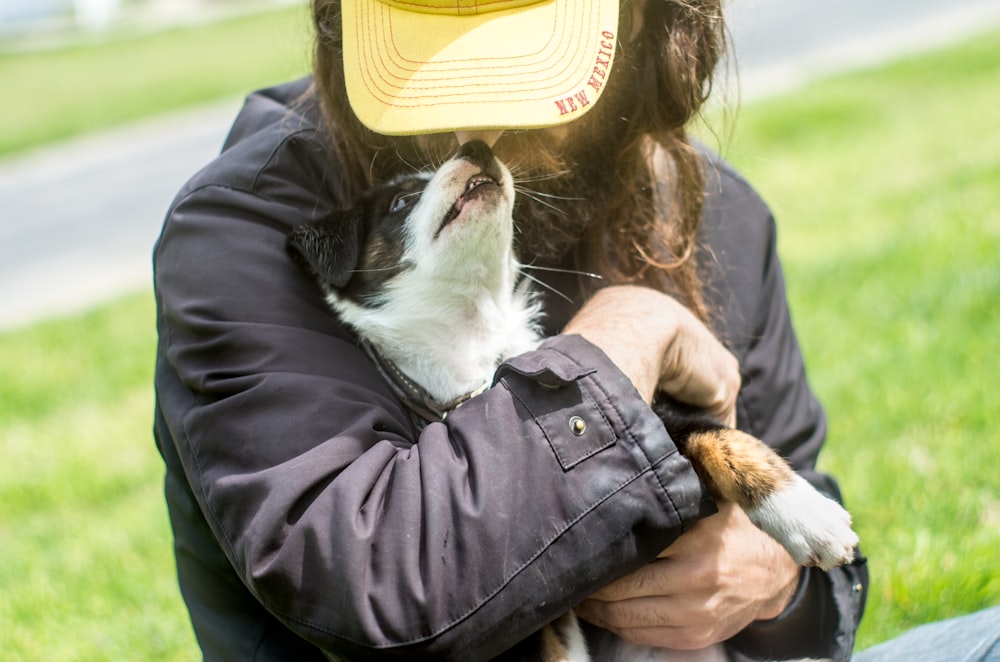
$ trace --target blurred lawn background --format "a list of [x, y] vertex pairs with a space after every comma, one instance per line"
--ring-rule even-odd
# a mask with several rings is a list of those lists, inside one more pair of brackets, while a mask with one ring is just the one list
[[838, 476], [870, 562], [872, 589], [860, 635], [862, 646], [881, 641], [911, 626], [1000, 604], [1000, 396], [1000, 98], [1000, 34], [994, 32], [955, 48], [816, 83], [792, 95], [752, 104], [742, 110], [728, 155], [765, 196], [776, 215], [793, 316], [813, 386], [829, 412], [830, 431], [821, 466]]
[[[1000, 603], [1000, 490], [997, 385], [1000, 323], [1000, 167], [1000, 34], [993, 33], [946, 50], [818, 82], [788, 96], [745, 104], [710, 141], [743, 170], [775, 210], [792, 308], [814, 387], [831, 415], [830, 439], [820, 463], [839, 478], [870, 558], [873, 583], [859, 644], [868, 646], [916, 625]], [[175, 584], [169, 528], [161, 493], [162, 468], [151, 437], [154, 305], [148, 292], [86, 313], [0, 334], [0, 622], [0, 658], [18, 660], [196, 660], [195, 643]], [[301, 74], [308, 68], [308, 28], [304, 12], [294, 9], [108, 43], [87, 43], [30, 55], [0, 54], [0, 77], [10, 95], [33, 94], [34, 112], [0, 117], [7, 152], [167, 109], [239, 93]], [[73, 122], [62, 117], [72, 98]], [[121, 107], [123, 115], [108, 117], [108, 107]]]
[[231, 19], [191, 25], [183, 23], [156, 31], [122, 29], [105, 34], [100, 40], [88, 34], [67, 37], [63, 46], [21, 39], [0, 47], [0, 79], [3, 83], [4, 97], [14, 102], [0, 104], [0, 156], [21, 152], [32, 147], [213, 100], [241, 97], [249, 91], [305, 75], [311, 68], [312, 30], [307, 3], [295, 7], [237, 15]]

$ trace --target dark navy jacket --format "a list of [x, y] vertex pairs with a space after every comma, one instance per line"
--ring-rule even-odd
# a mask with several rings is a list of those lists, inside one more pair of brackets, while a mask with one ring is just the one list
[[[354, 659], [404, 657], [485, 661], [605, 584], [649, 561], [713, 507], [691, 467], [625, 377], [595, 347], [578, 337], [557, 336], [499, 368], [494, 387], [420, 433], [350, 332], [330, 314], [314, 281], [285, 255], [285, 236], [293, 226], [323, 216], [342, 204], [332, 196], [338, 171], [317, 130], [318, 114], [304, 80], [249, 96], [220, 156], [185, 186], [171, 207], [154, 254], [159, 340], [156, 374], [156, 439], [166, 465], [165, 491], [175, 538], [180, 586], [206, 660]], [[835, 482], [812, 471], [825, 434], [825, 416], [809, 389], [788, 313], [770, 213], [752, 189], [723, 164], [711, 159], [704, 232], [712, 262], [708, 290], [722, 316], [717, 322], [743, 369], [738, 424], [779, 449], [811, 482], [836, 495]], [[804, 571], [799, 593], [787, 613], [775, 621], [754, 624], [730, 643], [742, 655], [848, 657], [862, 609], [867, 581], [864, 563], [830, 572]], [[582, 301], [550, 302], [549, 329], [558, 330]], [[582, 439], [569, 430], [571, 415], [592, 421]], [[565, 278], [557, 287], [574, 298], [575, 282]]]

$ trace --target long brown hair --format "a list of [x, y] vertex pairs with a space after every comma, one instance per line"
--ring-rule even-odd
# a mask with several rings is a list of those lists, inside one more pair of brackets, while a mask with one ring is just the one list
[[[703, 319], [707, 318], [695, 259], [697, 236], [704, 196], [703, 160], [689, 140], [686, 128], [709, 96], [713, 72], [725, 49], [721, 0], [646, 0], [640, 29], [632, 39], [620, 38], [615, 68], [602, 101], [617, 121], [603, 152], [602, 196], [587, 208], [590, 217], [577, 248], [578, 260], [605, 276], [605, 282], [649, 284], [672, 293]], [[342, 199], [353, 200], [361, 191], [391, 176], [400, 168], [400, 139], [375, 134], [362, 125], [348, 106], [344, 78], [340, 0], [313, 0], [313, 16], [317, 35], [314, 70], [316, 88], [330, 132], [331, 144], [344, 171]], [[620, 35], [632, 35], [633, 0], [622, 0]], [[617, 101], [608, 101], [611, 82], [618, 88]]]

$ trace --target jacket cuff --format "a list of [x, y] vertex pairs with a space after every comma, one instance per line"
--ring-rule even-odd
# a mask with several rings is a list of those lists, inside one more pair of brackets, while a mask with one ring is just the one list
[[798, 589], [789, 606], [775, 619], [753, 623], [728, 642], [732, 658], [736, 661], [786, 659], [806, 657], [829, 659], [835, 662], [847, 662], [851, 658], [856, 632], [863, 612], [867, 582], [866, 558], [860, 557], [852, 564], [825, 572], [817, 568], [803, 568]]
[[579, 335], [558, 335], [545, 340], [537, 350], [510, 359], [499, 367], [493, 383], [503, 382], [534, 419], [564, 471], [568, 471], [605, 450], [620, 445], [634, 463], [637, 472], [651, 471], [659, 488], [664, 508], [676, 518], [675, 536], [690, 528], [697, 520], [716, 512], [716, 507], [707, 489], [698, 478], [688, 459], [681, 455], [663, 425], [629, 380], [599, 348]]

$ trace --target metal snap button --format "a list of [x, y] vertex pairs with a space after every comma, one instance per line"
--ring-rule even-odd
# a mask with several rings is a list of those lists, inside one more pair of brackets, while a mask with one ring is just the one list
[[584, 434], [587, 426], [585, 420], [578, 416], [572, 416], [569, 421], [570, 429], [575, 436], [580, 436]]

